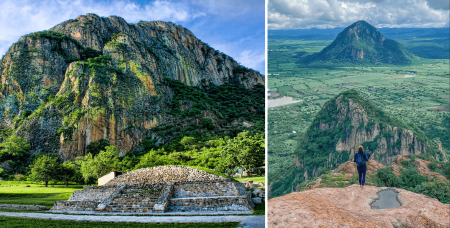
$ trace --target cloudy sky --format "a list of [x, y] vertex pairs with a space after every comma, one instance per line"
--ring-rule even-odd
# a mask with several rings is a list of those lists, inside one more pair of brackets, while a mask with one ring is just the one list
[[345, 27], [359, 20], [364, 20], [377, 27], [443, 27], [449, 20], [449, 0], [269, 0], [268, 10], [269, 10], [268, 29], [294, 29], [317, 28], [324, 28]]
[[43, 0], [39, 1], [33, 0], [0, 0], [0, 56], [4, 55], [11, 45], [18, 40], [21, 36], [32, 32], [46, 30], [65, 20], [73, 19], [80, 15], [88, 13], [94, 13], [100, 16], [116, 15], [122, 17], [129, 23], [135, 23], [141, 20], [148, 21], [153, 20], [170, 21], [188, 28], [200, 39], [214, 48], [232, 57], [243, 65], [264, 73], [265, 69], [265, 5], [264, 0], [142, 0]]

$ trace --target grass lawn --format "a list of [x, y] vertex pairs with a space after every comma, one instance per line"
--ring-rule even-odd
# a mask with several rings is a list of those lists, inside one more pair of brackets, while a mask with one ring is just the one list
[[[70, 185], [67, 188], [63, 185], [56, 185], [52, 188], [50, 184], [49, 187], [41, 187], [44, 185], [28, 184], [24, 184], [24, 182], [12, 181], [4, 181], [0, 183], [0, 204], [11, 204], [34, 205], [39, 205], [46, 206], [48, 210], [53, 206], [55, 201], [67, 200], [72, 195], [75, 190], [81, 190], [82, 187], [79, 188], [75, 185]], [[29, 185], [32, 187], [22, 187], [25, 185]]]
[[81, 222], [58, 220], [34, 219], [22, 218], [8, 217], [0, 216], [0, 221], [1, 227], [68, 227], [80, 228], [89, 227], [105, 227], [109, 228], [118, 227], [142, 227], [171, 228], [207, 228], [211, 227], [220, 228], [224, 228], [237, 227], [240, 223], [213, 223], [215, 224], [207, 223], [184, 223], [158, 224], [136, 223], [125, 223], [103, 222]]
[[258, 177], [250, 177], [236, 178], [234, 178], [240, 182], [243, 182], [251, 180], [254, 182], [261, 182], [265, 184], [265, 176], [262, 176]]
[[263, 200], [261, 204], [255, 204], [255, 207], [252, 209], [254, 210], [252, 215], [265, 215], [265, 203]]

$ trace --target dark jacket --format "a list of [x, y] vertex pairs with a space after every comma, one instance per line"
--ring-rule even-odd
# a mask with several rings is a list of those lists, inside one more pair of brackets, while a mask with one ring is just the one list
[[358, 156], [363, 156], [363, 158], [366, 162], [367, 161], [370, 159], [370, 154], [363, 152], [363, 154], [355, 153], [354, 158], [354, 162], [356, 162], [357, 155]]

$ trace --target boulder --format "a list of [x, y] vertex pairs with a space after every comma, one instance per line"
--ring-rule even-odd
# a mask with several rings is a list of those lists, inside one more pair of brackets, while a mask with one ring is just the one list
[[263, 191], [259, 188], [256, 188], [253, 192], [254, 195], [257, 195], [261, 193]]
[[261, 198], [259, 197], [256, 197], [252, 198], [253, 203], [257, 204], [261, 204], [262, 202]]

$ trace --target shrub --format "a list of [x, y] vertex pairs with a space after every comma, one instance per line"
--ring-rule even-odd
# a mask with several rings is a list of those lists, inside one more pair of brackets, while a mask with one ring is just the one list
[[27, 179], [24, 175], [20, 174], [16, 174], [15, 176], [14, 174], [14, 179], [17, 181], [25, 181]]
[[390, 187], [399, 187], [402, 185], [401, 181], [392, 171], [390, 167], [385, 167], [387, 168], [380, 169], [378, 170], [377, 175], [377, 182], [378, 186], [383, 187], [383, 186]]
[[406, 170], [401, 173], [400, 178], [401, 179], [403, 183], [403, 187], [404, 187], [407, 189], [411, 189], [418, 185], [419, 185], [423, 182], [427, 181], [427, 177], [420, 175], [420, 174], [416, 169], [412, 168]]
[[436, 171], [437, 167], [437, 163], [433, 163], [435, 162], [431, 163], [428, 165], [428, 168], [432, 171]]
[[434, 181], [429, 183], [425, 182], [421, 183], [421, 184], [416, 186], [413, 190], [414, 192], [426, 195], [427, 196], [438, 199], [440, 202], [448, 204], [450, 203], [450, 182], [448, 181], [443, 181], [439, 179], [434, 179]]

